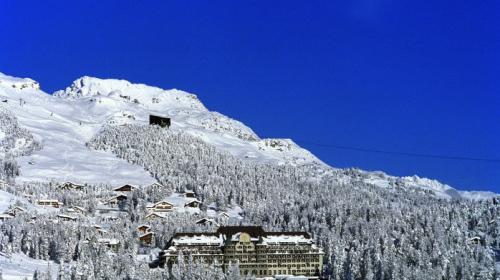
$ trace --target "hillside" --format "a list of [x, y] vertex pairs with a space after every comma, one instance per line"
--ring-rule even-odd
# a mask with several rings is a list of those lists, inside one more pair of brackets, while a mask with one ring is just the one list
[[[194, 95], [177, 90], [166, 90], [120, 80], [104, 80], [86, 77], [77, 80], [69, 87], [52, 95], [43, 92], [35, 81], [0, 75], [0, 137], [1, 159], [0, 206], [5, 216], [0, 223], [0, 266], [6, 262], [11, 275], [28, 275], [32, 271], [50, 277], [65, 275], [87, 279], [240, 279], [231, 273], [223, 273], [215, 267], [205, 268], [194, 262], [176, 266], [172, 272], [151, 268], [174, 233], [184, 231], [210, 231], [217, 225], [261, 225], [268, 230], [309, 232], [326, 253], [323, 275], [336, 279], [497, 279], [495, 260], [500, 257], [500, 202], [494, 193], [461, 192], [437, 181], [416, 176], [396, 177], [380, 172], [332, 168], [288, 139], [262, 139], [242, 123], [207, 109]], [[172, 125], [169, 129], [149, 125], [148, 120], [150, 114], [172, 117]], [[176, 211], [151, 215], [151, 205], [175, 200]], [[137, 228], [147, 223], [155, 237], [151, 244], [142, 244]], [[34, 265], [21, 271], [14, 269], [25, 258]], [[47, 260], [58, 268], [43, 269], [38, 260]], [[116, 186], [132, 184], [128, 192], [116, 191]], [[57, 207], [40, 205], [40, 201], [56, 201]], [[197, 197], [190, 200], [183, 197], [188, 189]], [[210, 219], [214, 224], [198, 224], [200, 218]], [[197, 201], [201, 206], [185, 206], [186, 201]]]
[[[108, 183], [114, 185], [129, 183], [144, 185], [151, 183], [153, 179], [144, 171], [119, 159], [108, 153], [90, 150], [85, 147], [85, 143], [95, 135], [104, 125], [147, 124], [150, 114], [169, 116], [173, 120], [171, 130], [190, 134], [213, 146], [225, 151], [241, 159], [262, 163], [299, 165], [310, 164], [325, 165], [318, 158], [289, 139], [260, 139], [250, 128], [239, 122], [216, 112], [208, 111], [195, 95], [178, 90], [166, 90], [141, 84], [135, 84], [122, 80], [106, 80], [88, 77], [77, 79], [68, 87], [51, 95], [41, 91], [38, 83], [30, 79], [15, 78], [0, 73], [0, 89], [1, 107], [16, 116], [21, 127], [28, 129], [44, 147], [28, 157], [23, 157], [18, 160], [21, 171], [18, 181], [42, 180], [73, 181], [80, 183]], [[460, 192], [436, 181], [414, 177], [395, 178], [380, 172], [364, 172], [367, 182], [384, 187], [396, 181], [410, 187], [415, 187], [433, 191], [437, 196], [452, 198], [462, 197], [476, 199], [492, 197], [496, 194], [481, 192]]]

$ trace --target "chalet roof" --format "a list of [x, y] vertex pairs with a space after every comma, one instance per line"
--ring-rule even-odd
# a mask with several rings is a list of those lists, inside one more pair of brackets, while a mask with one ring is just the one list
[[121, 191], [123, 189], [127, 188], [131, 187], [129, 188], [134, 189], [137, 187], [129, 184], [124, 184], [126, 185], [123, 185], [119, 187], [112, 189], [115, 191]]
[[202, 224], [207, 223], [216, 224], [215, 220], [214, 220], [210, 218], [202, 218], [198, 220], [194, 223], [198, 224]]
[[157, 212], [153, 212], [151, 213], [147, 215], [146, 214], [146, 218], [150, 217], [155, 216], [162, 218], [164, 218], [166, 217], [162, 214]]
[[71, 216], [62, 214], [58, 214], [57, 217], [60, 218], [75, 220], [78, 218]]
[[148, 232], [140, 236], [139, 237], [139, 238], [143, 238], [150, 235], [154, 235], [154, 232]]
[[70, 208], [77, 210], [84, 212], [86, 211], [85, 208], [78, 206], [74, 206]]
[[114, 196], [107, 201], [120, 198], [125, 198], [126, 200], [127, 196], [128, 195], [123, 194], [119, 194], [119, 195]]
[[40, 202], [46, 202], [51, 203], [55, 202], [56, 203], [60, 203], [62, 204], [59, 200], [55, 199], [39, 199], [35, 201]]
[[185, 203], [184, 206], [192, 205], [192, 204], [196, 203], [200, 204], [201, 202], [196, 199], [197, 200], [193, 200]]
[[13, 207], [9, 209], [8, 209], [7, 213], [9, 213], [24, 212], [27, 210], [19, 206], [15, 206]]
[[69, 181], [63, 183], [58, 185], [58, 187], [71, 187], [82, 188], [85, 186], [80, 184], [79, 184]]
[[163, 185], [157, 182], [155, 182], [147, 186], [150, 187], [156, 186], [161, 187], [165, 187]]
[[117, 239], [113, 238], [101, 238], [97, 240], [99, 243], [112, 245], [116, 245], [120, 243], [121, 242]]

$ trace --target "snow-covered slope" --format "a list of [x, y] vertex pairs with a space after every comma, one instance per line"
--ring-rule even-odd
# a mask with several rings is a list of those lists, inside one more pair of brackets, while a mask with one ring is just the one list
[[34, 272], [38, 270], [38, 274], [43, 273], [45, 276], [50, 269], [50, 275], [52, 275], [52, 279], [56, 279], [58, 266], [51, 261], [37, 260], [31, 258], [21, 253], [17, 253], [12, 255], [8, 255], [0, 252], [0, 266], [2, 273], [2, 279], [8, 280], [12, 280], [33, 279]]
[[[171, 129], [185, 132], [199, 137], [211, 144], [235, 155], [258, 161], [297, 164], [315, 162], [321, 163], [316, 157], [289, 141], [275, 140], [287, 144], [282, 147], [265, 144], [270, 140], [262, 140], [249, 128], [242, 123], [215, 112], [209, 112], [196, 96], [179, 90], [165, 90], [140, 84], [133, 84], [127, 81], [84, 77], [76, 80], [67, 88], [50, 95], [40, 90], [38, 83], [32, 80], [12, 77], [0, 73], [0, 105], [5, 110], [12, 113], [21, 126], [29, 130], [43, 147], [41, 150], [18, 160], [21, 167], [20, 181], [45, 181], [49, 180], [97, 183], [106, 183], [115, 185], [127, 183], [142, 185], [150, 184], [153, 180], [147, 172], [116, 157], [109, 153], [88, 149], [84, 144], [105, 125], [119, 125], [129, 123], [138, 123], [147, 124], [151, 113], [171, 117], [173, 121]], [[0, 129], [2, 138], [5, 133]]]
[[[40, 90], [39, 84], [31, 79], [16, 78], [0, 74], [0, 107], [14, 115], [21, 126], [31, 132], [35, 140], [41, 144], [42, 148], [28, 156], [21, 157], [18, 161], [21, 167], [21, 176], [16, 179], [23, 181], [42, 180], [73, 181], [79, 183], [106, 183], [115, 185], [127, 183], [139, 185], [149, 184], [155, 180], [144, 170], [116, 157], [112, 153], [88, 149], [85, 144], [105, 125], [148, 124], [150, 114], [165, 116], [172, 118], [171, 130], [190, 134], [241, 159], [263, 163], [299, 165], [313, 165], [323, 170], [329, 168], [307, 150], [301, 148], [289, 139], [260, 139], [251, 129], [240, 122], [216, 112], [209, 111], [195, 95], [175, 89], [166, 90], [141, 84], [134, 84], [124, 80], [104, 79], [85, 77], [76, 80], [68, 87], [51, 95]], [[428, 190], [443, 198], [455, 198], [462, 197], [474, 199], [486, 198], [497, 195], [490, 193], [468, 192], [459, 192], [451, 187], [430, 179], [420, 178], [416, 176], [399, 178], [387, 175], [381, 172], [370, 172], [360, 171], [364, 181], [382, 187], [392, 187], [396, 183], [407, 187]], [[5, 134], [0, 126], [0, 141]]]

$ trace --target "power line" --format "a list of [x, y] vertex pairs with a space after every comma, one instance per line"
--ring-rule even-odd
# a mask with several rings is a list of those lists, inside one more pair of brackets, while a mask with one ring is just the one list
[[474, 157], [454, 156], [445, 155], [429, 154], [406, 152], [390, 151], [386, 150], [372, 149], [359, 147], [349, 146], [330, 144], [318, 143], [307, 141], [293, 139], [294, 142], [301, 144], [321, 147], [348, 150], [356, 151], [361, 152], [375, 153], [391, 155], [399, 155], [413, 157], [432, 158], [437, 159], [452, 160], [475, 161], [489, 162], [496, 163], [500, 163], [500, 159], [495, 159]]

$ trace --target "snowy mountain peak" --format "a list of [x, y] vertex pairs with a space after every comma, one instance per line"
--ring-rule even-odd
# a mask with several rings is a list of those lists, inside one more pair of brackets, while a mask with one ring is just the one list
[[133, 84], [125, 80], [111, 79], [102, 79], [86, 76], [80, 78], [73, 81], [71, 85], [64, 90], [56, 91], [53, 96], [65, 97], [69, 97], [76, 98], [93, 96], [100, 95], [108, 95], [112, 92], [120, 91], [125, 90]]
[[141, 84], [135, 84], [125, 80], [115, 79], [102, 79], [88, 76], [84, 76], [74, 81], [71, 85], [64, 90], [55, 91], [53, 96], [69, 99], [94, 98], [109, 98], [116, 101], [124, 101], [131, 102], [135, 104], [141, 104], [149, 109], [157, 110], [174, 107], [179, 108], [187, 108], [207, 111], [204, 106], [195, 95], [176, 89], [164, 90], [160, 88]]
[[[228, 153], [241, 160], [262, 163], [297, 166], [308, 165], [321, 170], [331, 170], [328, 166], [307, 150], [302, 148], [290, 139], [262, 139], [250, 128], [241, 122], [219, 113], [208, 110], [195, 95], [176, 89], [169, 90], [115, 79], [102, 79], [86, 76], [77, 79], [68, 87], [51, 95], [40, 90], [38, 82], [28, 79], [11, 77], [0, 73], [0, 108], [5, 115], [3, 125], [0, 120], [0, 142], [12, 143], [4, 147], [14, 147], [9, 153], [24, 155], [33, 150], [31, 155], [18, 158], [21, 170], [19, 181], [67, 181], [118, 184], [126, 183], [145, 184], [154, 181], [145, 170], [117, 158], [113, 154], [89, 149], [85, 144], [108, 127], [119, 127], [123, 125], [148, 126], [150, 114], [169, 117], [172, 121], [169, 131], [179, 134], [193, 136], [211, 146]], [[414, 176], [401, 178], [387, 175], [382, 172], [370, 172], [359, 171], [350, 173], [345, 177], [348, 181], [356, 177], [363, 177], [365, 182], [384, 188], [390, 188], [396, 184], [411, 188], [428, 190], [440, 197], [481, 199], [496, 196], [496, 194], [483, 192], [460, 192], [449, 186], [434, 180]], [[120, 176], [108, 176], [113, 171]], [[19, 123], [19, 130], [11, 129]]]
[[19, 78], [6, 75], [0, 72], [0, 86], [21, 90], [26, 89], [33, 89], [38, 90], [41, 88], [40, 87], [39, 83], [31, 79], [27, 78]]

